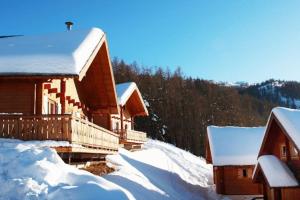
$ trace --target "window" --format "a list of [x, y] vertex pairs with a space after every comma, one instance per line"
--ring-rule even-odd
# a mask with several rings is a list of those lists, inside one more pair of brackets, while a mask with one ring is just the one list
[[245, 179], [248, 175], [247, 174], [247, 169], [243, 169], [242, 172], [243, 172], [243, 176]]
[[58, 112], [58, 107], [56, 102], [52, 100], [49, 99], [48, 102], [48, 114], [57, 114]]
[[286, 145], [282, 144], [280, 148], [280, 152], [281, 158], [286, 158], [287, 152]]
[[292, 143], [290, 143], [290, 149], [291, 155], [291, 159], [296, 160], [300, 159], [299, 158], [299, 156], [298, 151]]
[[116, 122], [115, 125], [115, 129], [118, 130], [119, 130], [119, 122]]
[[246, 167], [248, 168], [239, 168], [238, 171], [238, 178], [240, 179], [247, 178], [251, 178], [252, 176], [253, 171], [252, 168]]

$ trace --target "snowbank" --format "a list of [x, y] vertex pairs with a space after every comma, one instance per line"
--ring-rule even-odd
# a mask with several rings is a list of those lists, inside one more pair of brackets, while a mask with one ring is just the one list
[[145, 149], [141, 151], [132, 153], [120, 148], [120, 154], [107, 157], [111, 164], [116, 167], [117, 171], [103, 177], [96, 176], [90, 173], [65, 164], [60, 158], [54, 150], [38, 142], [22, 142], [18, 140], [0, 139], [0, 199], [95, 199], [183, 199], [219, 199], [212, 188], [212, 172], [211, 165], [207, 165], [204, 160], [168, 144], [151, 140], [145, 145]]

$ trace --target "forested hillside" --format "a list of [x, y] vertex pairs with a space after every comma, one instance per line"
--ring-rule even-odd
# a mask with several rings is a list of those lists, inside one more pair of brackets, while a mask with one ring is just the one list
[[283, 81], [270, 79], [264, 82], [246, 87], [240, 87], [239, 90], [241, 94], [248, 94], [263, 100], [266, 100], [279, 105], [282, 106], [293, 108], [300, 108], [300, 84], [299, 82], [291, 81]]
[[[217, 84], [211, 81], [186, 77], [179, 68], [173, 72], [167, 69], [140, 67], [135, 63], [131, 64], [127, 64], [121, 60], [113, 59], [113, 65], [116, 82], [120, 83], [128, 81], [132, 81], [136, 82], [148, 106], [150, 115], [146, 118], [137, 118], [136, 129], [146, 131], [150, 137], [168, 142], [197, 155], [204, 155], [204, 145], [206, 129], [207, 125], [226, 125], [249, 126], [258, 126], [265, 125], [269, 114], [272, 108], [277, 105], [282, 105], [277, 101], [271, 101], [268, 97], [264, 98], [264, 92], [255, 92], [259, 86], [236, 87], [230, 87], [223, 84]], [[295, 94], [292, 90], [288, 95]], [[297, 92], [300, 89], [296, 88]]]

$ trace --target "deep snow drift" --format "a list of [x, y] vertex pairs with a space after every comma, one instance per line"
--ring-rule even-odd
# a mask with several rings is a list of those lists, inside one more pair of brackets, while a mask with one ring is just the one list
[[[0, 139], [0, 199], [100, 199], [145, 199], [149, 200], [154, 199], [219, 199], [212, 187], [212, 172], [211, 165], [207, 165], [204, 160], [171, 145], [156, 141], [150, 140], [146, 143], [143, 150], [136, 152], [129, 152], [121, 148], [119, 154], [106, 157], [110, 164], [117, 169], [115, 172], [103, 177], [96, 176], [88, 172], [77, 169], [64, 163], [53, 149], [48, 148], [49, 142], [44, 143], [34, 142], [23, 142], [18, 140]], [[51, 145], [56, 145], [53, 141]]]

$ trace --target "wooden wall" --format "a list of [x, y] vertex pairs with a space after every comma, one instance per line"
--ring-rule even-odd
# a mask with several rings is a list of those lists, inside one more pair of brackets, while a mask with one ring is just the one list
[[[32, 80], [28, 79], [0, 79], [0, 113], [18, 113], [27, 115], [42, 114], [49, 114], [48, 109], [48, 102], [51, 101], [55, 102], [58, 106], [61, 103], [60, 98], [58, 95], [61, 91], [60, 84], [60, 79], [47, 80], [35, 79]], [[73, 79], [66, 79], [66, 96], [70, 96], [76, 102], [80, 102], [75, 85], [75, 84]], [[66, 101], [66, 113], [73, 113], [77, 112], [82, 113], [82, 109], [79, 108], [73, 104]], [[50, 84], [52, 89], [57, 89], [57, 92], [49, 92], [49, 90], [44, 88], [44, 84]]]
[[[292, 141], [286, 135], [282, 129], [279, 123], [276, 119], [273, 119], [270, 126], [269, 133], [262, 151], [262, 155], [274, 155], [286, 163], [294, 174], [299, 180], [300, 176], [300, 164], [299, 153], [296, 151], [295, 153], [295, 148]], [[286, 146], [286, 156], [282, 156], [281, 150], [283, 145]]]
[[[132, 123], [132, 119], [130, 114], [126, 108], [126, 106], [124, 110], [123, 108], [123, 129], [125, 129], [125, 125], [127, 125], [127, 129], [129, 130], [133, 130]], [[121, 129], [121, 118], [120, 114], [114, 114], [110, 116], [110, 121], [112, 128], [116, 127], [115, 125], [118, 121], [119, 125], [119, 129]]]
[[93, 115], [92, 117], [92, 121], [93, 123], [109, 130], [111, 130], [111, 125], [110, 118], [109, 114], [96, 114], [98, 115]]
[[299, 200], [300, 198], [300, 188], [282, 188], [281, 191], [281, 196], [282, 198], [280, 199], [285, 200]]
[[25, 114], [30, 115], [34, 113], [34, 95], [35, 87], [34, 82], [28, 81], [24, 81], [4, 80], [0, 80], [0, 112], [3, 113], [21, 113]]
[[280, 158], [280, 145], [285, 144], [285, 137], [283, 133], [280, 129], [277, 123], [274, 122], [276, 121], [272, 121], [272, 124], [269, 130], [270, 133], [266, 139], [267, 143], [266, 141], [264, 148], [262, 152], [262, 155], [270, 155], [270, 154], [274, 155], [279, 158]]
[[269, 200], [299, 200], [300, 196], [300, 188], [272, 188], [268, 187], [267, 183], [265, 184], [264, 185], [264, 199]]
[[[78, 117], [83, 116], [84, 116], [82, 109], [75, 105], [76, 102], [79, 102], [83, 104], [80, 100], [78, 95], [76, 86], [75, 85], [74, 79], [70, 78], [68, 79], [64, 79], [66, 87], [65, 90], [65, 113], [68, 114], [73, 114]], [[61, 104], [61, 100], [59, 95], [62, 91], [61, 86], [61, 79], [53, 79], [43, 83], [49, 85], [50, 83], [52, 89], [56, 89], [57, 92], [51, 93], [49, 89], [47, 89], [43, 88], [43, 114], [50, 114], [49, 112], [48, 105], [49, 101], [54, 102], [55, 102], [57, 107], [59, 107], [58, 111], [59, 112], [55, 114], [61, 114], [61, 109], [62, 105]], [[71, 101], [67, 100], [67, 96]]]
[[[216, 189], [217, 193], [221, 194], [236, 195], [242, 195], [247, 194], [249, 195], [262, 194], [262, 185], [258, 184], [252, 182], [252, 175], [254, 168], [254, 166], [225, 166], [221, 167], [214, 167], [214, 181], [216, 185]], [[244, 168], [247, 172], [247, 177], [243, 177], [242, 171]]]
[[207, 133], [206, 135], [205, 140], [205, 151], [206, 149], [205, 155], [206, 161], [208, 164], [212, 164], [212, 159], [210, 147]]

